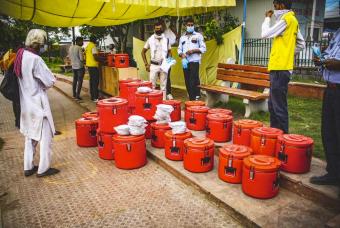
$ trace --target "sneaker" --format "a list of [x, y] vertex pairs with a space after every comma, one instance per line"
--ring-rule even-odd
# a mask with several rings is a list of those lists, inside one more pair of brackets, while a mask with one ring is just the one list
[[167, 96], [167, 100], [173, 100], [175, 98], [173, 98], [172, 94], [168, 94]]
[[314, 176], [310, 178], [310, 183], [318, 185], [339, 185], [339, 181], [337, 177], [333, 176], [328, 173], [322, 176]]
[[98, 99], [93, 99], [92, 101], [96, 103], [98, 102]]
[[75, 98], [78, 100], [82, 100], [82, 98], [78, 96], [78, 97]]
[[41, 174], [37, 174], [37, 177], [40, 177], [38, 178], [42, 177], [54, 175], [60, 172], [61, 171], [55, 168], [49, 168], [48, 170]]
[[195, 100], [197, 101], [200, 100], [201, 97], [200, 96], [196, 96]]
[[24, 171], [24, 175], [27, 177], [32, 175], [38, 170], [38, 166], [34, 166], [31, 170], [26, 170]]

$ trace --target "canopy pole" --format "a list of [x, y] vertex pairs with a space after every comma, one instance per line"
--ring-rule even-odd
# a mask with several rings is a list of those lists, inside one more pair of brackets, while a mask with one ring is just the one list
[[247, 14], [247, 0], [244, 0], [243, 15], [242, 29], [241, 46], [239, 57], [239, 64], [244, 64], [244, 51], [245, 35], [246, 24]]
[[72, 42], [75, 46], [75, 29], [76, 28], [72, 27]]

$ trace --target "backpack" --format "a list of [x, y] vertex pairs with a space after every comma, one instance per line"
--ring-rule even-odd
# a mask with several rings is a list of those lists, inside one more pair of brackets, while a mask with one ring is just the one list
[[14, 72], [14, 65], [13, 63], [5, 73], [4, 79], [2, 81], [0, 87], [0, 91], [4, 97], [11, 101], [16, 103], [20, 103], [18, 79]]

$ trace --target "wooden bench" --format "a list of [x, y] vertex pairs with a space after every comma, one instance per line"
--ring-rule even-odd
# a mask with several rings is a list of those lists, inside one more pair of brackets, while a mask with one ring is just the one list
[[263, 111], [268, 111], [268, 105], [267, 103], [269, 95], [270, 80], [268, 71], [266, 67], [248, 65], [228, 64], [219, 63], [218, 67], [216, 79], [222, 80], [221, 86], [211, 85], [200, 85], [201, 90], [206, 90], [207, 96], [206, 102], [209, 107], [213, 107], [216, 101], [228, 102], [230, 96], [242, 98], [245, 105], [245, 117], [248, 118], [252, 112]]

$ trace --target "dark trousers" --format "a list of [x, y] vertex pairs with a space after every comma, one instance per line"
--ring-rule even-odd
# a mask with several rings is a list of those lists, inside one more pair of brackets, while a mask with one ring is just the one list
[[98, 90], [99, 82], [99, 71], [98, 67], [88, 67], [89, 74], [90, 78], [90, 91], [91, 99], [93, 100], [98, 99], [99, 93], [99, 88]]
[[323, 145], [326, 157], [327, 165], [326, 169], [329, 174], [340, 179], [340, 85], [336, 88], [326, 88], [323, 99], [322, 111], [322, 115], [321, 132]]
[[270, 126], [276, 128], [280, 129], [284, 131], [284, 133], [289, 133], [289, 124], [288, 109], [287, 100], [288, 84], [290, 80], [291, 73], [288, 71], [270, 71], [270, 94], [268, 102], [268, 106], [270, 114]]
[[171, 80], [170, 79], [171, 67], [168, 72], [167, 79], [166, 89], [166, 93], [167, 95], [171, 94]]
[[190, 100], [194, 100], [197, 98], [195, 97], [200, 97], [200, 91], [199, 84], [200, 86], [199, 71], [199, 63], [197, 62], [190, 62], [187, 69], [184, 69], [184, 74], [186, 87], [189, 97]]
[[73, 83], [72, 87], [73, 91], [73, 97], [80, 97], [80, 94], [82, 86], [85, 70], [86, 69], [82, 68], [80, 69], [73, 69]]

